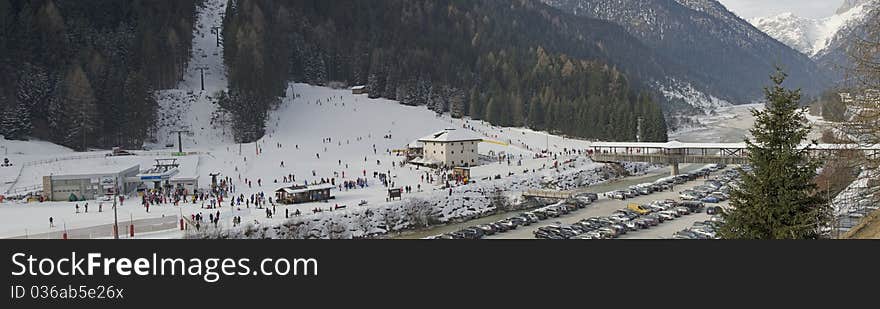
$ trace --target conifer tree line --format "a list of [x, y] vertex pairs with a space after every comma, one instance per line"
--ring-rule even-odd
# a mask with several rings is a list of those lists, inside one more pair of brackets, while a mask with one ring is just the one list
[[192, 30], [196, 7], [201, 0], [120, 1], [108, 0], [0, 0], [0, 133], [8, 139], [38, 138], [80, 150], [93, 147], [108, 148], [113, 146], [140, 147], [149, 136], [157, 106], [151, 92], [156, 89], [173, 88], [181, 78], [190, 55]]
[[237, 140], [247, 142], [262, 137], [266, 116], [278, 103], [289, 80], [327, 86], [338, 81], [347, 86], [366, 85], [371, 98], [384, 97], [409, 105], [425, 105], [438, 112], [449, 112], [455, 117], [468, 116], [504, 126], [524, 126], [557, 133], [604, 140], [631, 141], [636, 139], [638, 118], [642, 118], [643, 141], [666, 141], [666, 124], [654, 93], [646, 92], [638, 79], [644, 68], [613, 62], [608, 54], [614, 52], [619, 59], [633, 59], [625, 39], [603, 41], [599, 37], [620, 37], [622, 30], [610, 24], [568, 16], [548, 17], [549, 8], [536, 1], [383, 0], [379, 1], [234, 1], [227, 8], [223, 29], [224, 59], [229, 71], [230, 90], [222, 95], [221, 104], [232, 115]]

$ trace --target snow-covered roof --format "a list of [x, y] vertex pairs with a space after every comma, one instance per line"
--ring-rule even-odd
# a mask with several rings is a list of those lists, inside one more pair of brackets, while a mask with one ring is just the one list
[[185, 157], [181, 157], [179, 163], [180, 164], [177, 169], [179, 172], [172, 176], [171, 180], [187, 180], [196, 179], [199, 177], [198, 170], [199, 160], [200, 160], [199, 156], [187, 156]]
[[474, 141], [482, 141], [482, 138], [474, 136], [467, 132], [462, 130], [450, 129], [444, 129], [446, 130], [439, 131], [433, 134], [419, 139], [418, 141], [423, 142], [451, 142]]
[[407, 145], [408, 148], [423, 148], [424, 146], [424, 145], [421, 141], [417, 140], [414, 140]]
[[364, 85], [357, 85], [359, 86], [355, 86], [350, 89], [354, 90], [361, 90], [366, 88], [366, 86]]
[[428, 165], [438, 165], [442, 162], [427, 159], [423, 158], [417, 158], [412, 160], [409, 162], [415, 164]]
[[124, 172], [134, 170], [139, 170], [140, 165], [120, 162], [114, 162], [102, 162], [102, 164], [97, 164], [93, 165], [89, 164], [66, 164], [63, 173], [55, 174], [50, 175], [54, 178], [62, 179], [65, 178], [79, 178], [102, 175], [110, 175], [121, 174]]
[[[590, 147], [597, 148], [652, 148], [675, 149], [741, 149], [746, 148], [746, 143], [685, 143], [677, 141], [671, 141], [666, 143], [636, 142], [600, 142], [592, 143]], [[815, 145], [803, 144], [801, 148], [809, 147], [813, 149], [828, 150], [842, 149], [875, 150], [880, 150], [880, 145], [863, 146], [852, 144], [821, 144]]]
[[311, 185], [303, 187], [285, 187], [275, 191], [283, 191], [288, 194], [295, 194], [318, 190], [322, 190], [331, 189], [335, 187], [334, 185], [327, 183], [325, 184]]

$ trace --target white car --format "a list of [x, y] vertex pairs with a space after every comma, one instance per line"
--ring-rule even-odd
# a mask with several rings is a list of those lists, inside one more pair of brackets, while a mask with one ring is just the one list
[[670, 215], [676, 218], [681, 216], [678, 212], [670, 210], [663, 210], [665, 211], [661, 211], [660, 214], [665, 214]]
[[663, 218], [668, 221], [671, 220], [673, 220], [677, 217], [673, 215], [668, 213], [669, 212], [659, 212], [661, 213], [657, 213], [657, 215]]
[[679, 195], [680, 198], [684, 200], [695, 200], [699, 199], [699, 198], [696, 193], [692, 192], [684, 192]]

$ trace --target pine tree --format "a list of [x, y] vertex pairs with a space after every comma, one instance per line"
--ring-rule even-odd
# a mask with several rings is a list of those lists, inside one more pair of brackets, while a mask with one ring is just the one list
[[805, 141], [810, 130], [803, 111], [799, 110], [800, 90], [788, 90], [782, 87], [786, 74], [779, 70], [771, 78], [775, 85], [765, 89], [766, 107], [764, 111], [753, 111], [756, 121], [751, 133], [754, 137], [754, 142], [746, 140], [750, 164], [754, 170], [747, 172], [742, 171], [742, 185], [731, 194], [731, 205], [736, 208], [724, 214], [725, 223], [720, 230], [721, 237], [729, 239], [815, 239], [821, 236], [820, 229], [828, 224], [830, 217], [830, 210], [821, 194], [816, 194], [814, 180], [819, 163], [810, 157], [808, 150], [798, 147]]
[[32, 125], [29, 112], [25, 102], [18, 101], [14, 107], [8, 108], [0, 115], [0, 132], [4, 135], [7, 140], [26, 140], [31, 133]]
[[480, 101], [480, 96], [477, 87], [473, 87], [470, 92], [468, 107], [468, 115], [473, 119], [484, 119], [483, 115], [482, 104]]
[[529, 122], [528, 124], [530, 128], [540, 131], [544, 129], [544, 113], [542, 103], [535, 100], [529, 103], [529, 114], [528, 112]]
[[89, 81], [80, 65], [75, 65], [65, 77], [61, 85], [61, 90], [50, 105], [50, 124], [56, 134], [57, 142], [79, 150], [84, 150], [90, 145], [90, 141], [94, 140], [97, 113], [96, 100]]

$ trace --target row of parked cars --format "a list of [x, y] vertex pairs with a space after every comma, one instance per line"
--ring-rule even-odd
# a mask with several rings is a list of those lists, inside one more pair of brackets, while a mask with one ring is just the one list
[[677, 202], [673, 200], [659, 200], [645, 205], [631, 204], [627, 208], [619, 210], [610, 216], [602, 217], [592, 217], [581, 220], [571, 225], [555, 224], [539, 228], [534, 232], [535, 238], [542, 239], [613, 239], [632, 231], [649, 228], [686, 215], [704, 210], [704, 205], [699, 202]]
[[690, 227], [681, 231], [677, 232], [673, 235], [673, 239], [718, 239], [717, 232], [723, 223], [723, 219], [719, 216], [712, 216], [709, 220], [698, 222], [696, 222]]
[[730, 197], [730, 191], [738, 185], [738, 181], [740, 177], [738, 170], [726, 170], [723, 174], [710, 180], [706, 180], [704, 184], [681, 192], [679, 196], [682, 200], [694, 200], [713, 204], [722, 202], [728, 200]]
[[494, 222], [472, 226], [453, 232], [435, 236], [428, 238], [433, 239], [480, 239], [486, 236], [507, 232], [522, 226], [527, 226], [540, 221], [561, 216], [586, 207], [598, 199], [598, 195], [594, 193], [585, 193], [555, 204], [543, 207]]
[[609, 198], [623, 200], [643, 195], [649, 195], [655, 192], [673, 190], [675, 185], [679, 185], [707, 176], [711, 173], [726, 168], [725, 164], [709, 164], [697, 170], [684, 174], [662, 178], [650, 183], [644, 183], [632, 186], [624, 190], [618, 190], [609, 192]]

